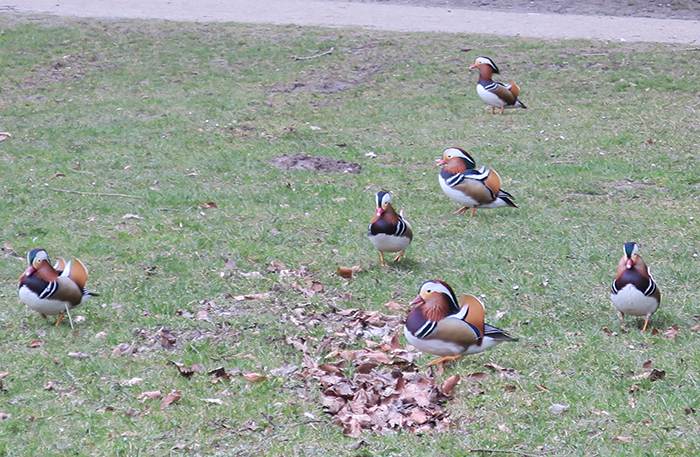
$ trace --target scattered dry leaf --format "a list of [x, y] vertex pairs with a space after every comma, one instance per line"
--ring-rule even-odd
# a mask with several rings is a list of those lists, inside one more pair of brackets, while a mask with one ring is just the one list
[[651, 368], [651, 367], [653, 363], [651, 360], [646, 360], [643, 364], [643, 369], [647, 369]]
[[180, 375], [186, 378], [190, 378], [196, 373], [200, 373], [204, 371], [200, 364], [194, 363], [189, 367], [185, 368], [183, 363], [179, 362], [168, 361], [167, 363], [176, 367]]
[[204, 401], [206, 403], [222, 405], [224, 404], [222, 400], [218, 398], [203, 398], [202, 401]]
[[485, 363], [484, 366], [493, 370], [496, 371], [500, 372], [507, 371], [507, 369], [497, 364], [493, 363]]
[[549, 391], [548, 388], [545, 387], [537, 384], [535, 384], [535, 386], [538, 390], [543, 391]]
[[472, 379], [479, 382], [489, 379], [489, 374], [484, 372], [476, 372], [478, 373], [473, 373], [468, 375], [467, 377], [468, 379]]
[[697, 324], [691, 327], [692, 332], [693, 331], [695, 331], [700, 330], [700, 324]]
[[9, 371], [3, 371], [5, 372], [0, 372], [0, 379], [1, 379], [9, 375]]
[[240, 301], [258, 299], [265, 299], [269, 298], [270, 294], [270, 293], [265, 292], [267, 293], [254, 293], [234, 296], [233, 299], [236, 301]]
[[217, 208], [217, 204], [215, 202], [211, 201], [203, 204], [199, 204], [198, 207], [201, 209], [213, 208]]
[[254, 372], [251, 372], [247, 373], [243, 373], [243, 377], [248, 381], [253, 382], [259, 382], [264, 380], [267, 379], [266, 376]]
[[556, 415], [561, 415], [570, 409], [571, 408], [567, 405], [560, 404], [558, 403], [554, 403], [556, 404], [552, 404], [549, 408], [549, 412]]
[[162, 394], [161, 390], [156, 390], [154, 391], [149, 391], [143, 392], [136, 398], [139, 400], [146, 401], [144, 400], [150, 399], [154, 400], [158, 399], [161, 395]]
[[3, 141], [9, 138], [13, 136], [8, 132], [0, 132], [0, 141]]
[[5, 420], [11, 417], [11, 415], [7, 413], [3, 412], [0, 412], [0, 420]]
[[27, 347], [32, 348], [37, 348], [42, 346], [43, 345], [43, 341], [36, 339], [30, 342]]
[[459, 382], [460, 378], [459, 374], [454, 374], [448, 378], [442, 383], [441, 388], [442, 392], [447, 396], [451, 396], [456, 386]]
[[336, 274], [346, 279], [348, 279], [352, 278], [353, 274], [353, 272], [351, 268], [347, 267], [338, 267], [336, 271]]
[[169, 393], [164, 397], [163, 398], [161, 402], [162, 408], [166, 407], [167, 406], [180, 400], [182, 396], [181, 392], [177, 391], [172, 391]]
[[649, 375], [648, 379], [652, 382], [659, 380], [663, 380], [666, 376], [666, 372], [663, 370], [652, 369], [651, 373]]
[[208, 374], [211, 375], [215, 376], [215, 380], [223, 379], [228, 380], [230, 379], [229, 373], [228, 375], [224, 367], [219, 367], [209, 371]]
[[629, 443], [633, 440], [629, 437], [625, 436], [617, 436], [612, 438], [612, 441], [628, 443]]
[[664, 336], [669, 339], [675, 339], [678, 335], [679, 330], [679, 326], [672, 326], [667, 328], [664, 332]]
[[121, 219], [143, 219], [140, 215], [128, 213], [121, 217]]
[[506, 424], [498, 424], [498, 428], [501, 432], [509, 434], [512, 433], [512, 429]]
[[72, 351], [70, 352], [68, 352], [67, 355], [68, 357], [79, 358], [89, 358], [90, 356], [90, 354], [84, 353], [81, 351], [74, 352]]
[[616, 336], [619, 334], [616, 332], [611, 330], [606, 327], [602, 329], [603, 332], [611, 336]]

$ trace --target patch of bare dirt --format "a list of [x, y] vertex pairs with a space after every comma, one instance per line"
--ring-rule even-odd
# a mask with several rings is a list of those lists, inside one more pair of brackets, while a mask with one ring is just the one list
[[540, 13], [642, 17], [666, 19], [675, 19], [696, 20], [700, 19], [700, 3], [696, 0], [638, 0], [634, 1], [630, 0], [346, 0], [352, 2], [387, 4], [396, 4], [417, 6], [500, 11], [518, 13]]
[[314, 171], [326, 173], [331, 173], [335, 172], [356, 174], [360, 173], [362, 167], [360, 163], [346, 161], [322, 156], [311, 156], [305, 153], [300, 153], [292, 155], [285, 154], [268, 160], [269, 163], [282, 170], [301, 170]]

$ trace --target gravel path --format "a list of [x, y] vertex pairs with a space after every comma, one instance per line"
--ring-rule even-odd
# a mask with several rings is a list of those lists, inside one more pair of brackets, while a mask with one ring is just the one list
[[700, 44], [700, 21], [672, 19], [495, 11], [482, 8], [474, 9], [453, 8], [407, 4], [311, 0], [18, 0], [15, 4], [0, 7], [4, 11], [19, 13], [46, 13], [56, 15], [81, 17], [162, 19], [176, 21], [263, 23], [365, 28], [392, 31], [469, 33], [561, 39], [576, 38], [611, 41], [639, 41]]

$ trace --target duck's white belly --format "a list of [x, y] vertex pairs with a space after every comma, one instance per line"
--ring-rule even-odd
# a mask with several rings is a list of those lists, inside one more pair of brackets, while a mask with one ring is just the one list
[[41, 299], [28, 288], [23, 286], [19, 290], [19, 296], [21, 301], [33, 310], [46, 315], [57, 315], [66, 312], [66, 306], [72, 307], [69, 303], [62, 301], [51, 299]]
[[420, 339], [411, 334], [404, 325], [404, 334], [409, 343], [421, 351], [427, 353], [439, 356], [451, 356], [463, 354], [464, 347], [460, 345], [436, 339]]
[[376, 249], [383, 252], [397, 252], [406, 250], [412, 239], [406, 237], [391, 235], [382, 233], [369, 236], [370, 240]]
[[650, 316], [658, 309], [659, 303], [654, 297], [645, 295], [631, 284], [628, 284], [616, 294], [611, 294], [611, 301], [619, 311], [625, 314], [637, 316]]
[[441, 187], [443, 191], [450, 199], [459, 204], [463, 206], [469, 207], [473, 207], [478, 206], [478, 202], [473, 198], [459, 190], [451, 187], [446, 183], [443, 177], [439, 174], [439, 182]]
[[503, 107], [507, 104], [495, 94], [485, 89], [481, 84], [477, 84], [476, 89], [477, 89], [477, 93], [482, 100], [486, 103], [491, 106], [498, 107]]

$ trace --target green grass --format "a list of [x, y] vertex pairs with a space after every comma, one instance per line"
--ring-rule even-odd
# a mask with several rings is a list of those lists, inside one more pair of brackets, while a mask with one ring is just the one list
[[[406, 34], [360, 30], [161, 22], [77, 20], [0, 15], [0, 129], [13, 135], [0, 143], [0, 240], [7, 244], [0, 263], [0, 372], [9, 372], [0, 391], [0, 411], [11, 415], [0, 423], [0, 455], [239, 455], [462, 456], [470, 449], [500, 449], [554, 455], [690, 455], [700, 452], [698, 381], [697, 307], [700, 169], [696, 48], [679, 45], [543, 40], [443, 34]], [[448, 433], [367, 435], [360, 447], [323, 413], [318, 385], [302, 378], [269, 376], [285, 362], [301, 366], [303, 354], [286, 342], [286, 337], [333, 338], [332, 310], [356, 307], [390, 313], [384, 305], [390, 299], [408, 307], [424, 279], [443, 278], [459, 292], [485, 294], [487, 322], [507, 329], [521, 340], [449, 365], [444, 376], [487, 371], [482, 365], [490, 361], [514, 370], [509, 378], [492, 373], [487, 382], [464, 380], [447, 406], [453, 425]], [[67, 323], [56, 328], [20, 303], [15, 290], [27, 250], [44, 246], [52, 257], [79, 257], [92, 271], [88, 286], [102, 295], [72, 313], [86, 317], [72, 333]], [[497, 169], [520, 209], [477, 210], [475, 218], [451, 215], [458, 208], [439, 190], [435, 160], [446, 146], [462, 146], [481, 164]], [[650, 322], [661, 333], [639, 332], [640, 321], [628, 318], [629, 333], [619, 333], [619, 318], [607, 295], [614, 271], [626, 241], [637, 241], [662, 291], [662, 305]], [[364, 233], [372, 213], [374, 192], [389, 188], [415, 229], [415, 240], [400, 264], [383, 269]], [[495, 59], [504, 79], [518, 81], [527, 109], [491, 117], [473, 90], [477, 76], [467, 68], [482, 53]], [[277, 170], [267, 159], [300, 152], [359, 162], [364, 166], [359, 175]], [[206, 372], [183, 378], [168, 361], [268, 375], [266, 380], [254, 384], [235, 374], [230, 382], [212, 383]], [[182, 391], [182, 400], [161, 410], [159, 401], [140, 402], [137, 395], [146, 390]], [[634, 380], [648, 359], [667, 376], [660, 381]], [[291, 286], [306, 278], [322, 283], [325, 289], [309, 298]], [[332, 274], [338, 266], [363, 265], [363, 271], [349, 282]], [[289, 269], [309, 269], [304, 279], [282, 277], [271, 265], [277, 260]], [[132, 356], [110, 357], [118, 343], [133, 343], [139, 350]], [[319, 325], [298, 326], [290, 318], [299, 314], [321, 316]], [[173, 348], [163, 348], [157, 333], [166, 326], [177, 339]], [[236, 302], [231, 296], [266, 292], [270, 298]], [[562, 417], [547, 412], [553, 402], [571, 406]], [[311, 357], [322, 363], [325, 353], [312, 343]], [[679, 326], [678, 338], [664, 338], [664, 329]], [[331, 49], [334, 53], [307, 60], [294, 60]], [[191, 316], [203, 309], [209, 313], [204, 321]], [[136, 377], [144, 381], [132, 387], [123, 382]], [[68, 356], [78, 351], [91, 355], [85, 359]]]

